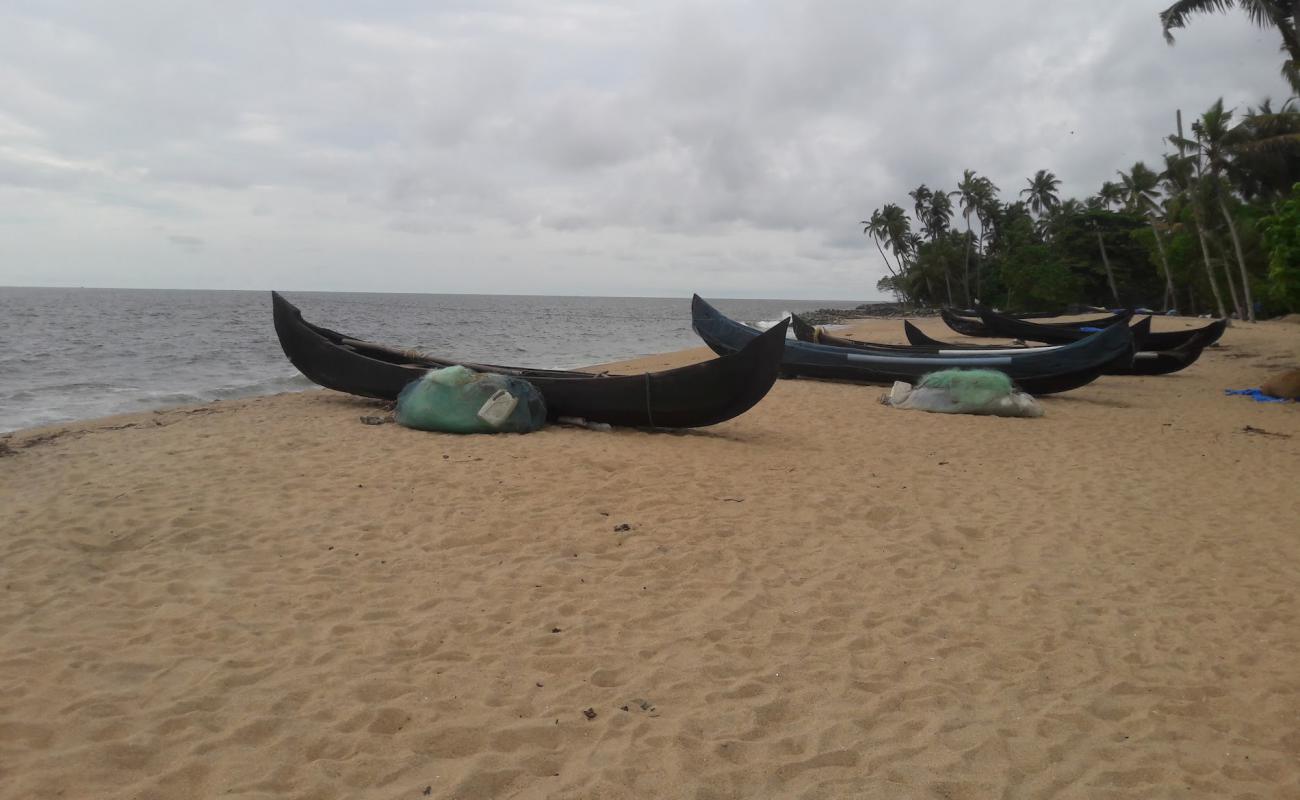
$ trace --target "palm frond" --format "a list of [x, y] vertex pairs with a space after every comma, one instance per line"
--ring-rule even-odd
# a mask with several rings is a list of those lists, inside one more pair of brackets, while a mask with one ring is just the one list
[[1175, 41], [1171, 30], [1184, 28], [1191, 17], [1196, 14], [1217, 13], [1223, 13], [1234, 7], [1236, 0], [1180, 0], [1159, 13], [1165, 40], [1172, 45]]

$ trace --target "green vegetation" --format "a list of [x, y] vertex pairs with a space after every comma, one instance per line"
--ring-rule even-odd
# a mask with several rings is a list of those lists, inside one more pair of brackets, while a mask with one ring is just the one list
[[[970, 305], [978, 301], [1007, 308], [1058, 308], [1073, 302], [1109, 306], [1139, 305], [1255, 320], [1257, 307], [1267, 315], [1300, 310], [1300, 97], [1275, 108], [1268, 99], [1240, 114], [1217, 100], [1184, 131], [1181, 116], [1167, 141], [1171, 149], [1158, 169], [1138, 161], [1085, 199], [1060, 197], [1061, 180], [1050, 170], [1037, 170], [1011, 202], [1002, 202], [997, 185], [973, 170], [966, 169], [953, 192], [922, 185], [911, 191], [912, 215], [893, 202], [873, 212], [863, 229], [876, 243], [891, 273], [877, 284], [909, 304]], [[1300, 93], [1300, 0], [1183, 0], [1159, 15], [1167, 38], [1196, 15], [1239, 8], [1261, 27], [1276, 29], [1282, 36], [1283, 74]]]
[[1290, 198], [1282, 204], [1276, 213], [1260, 220], [1259, 227], [1263, 234], [1263, 243], [1270, 256], [1268, 278], [1272, 301], [1287, 312], [1300, 312], [1300, 182], [1293, 187]]

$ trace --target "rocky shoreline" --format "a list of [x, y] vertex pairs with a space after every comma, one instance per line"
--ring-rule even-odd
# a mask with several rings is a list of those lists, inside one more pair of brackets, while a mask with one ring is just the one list
[[886, 319], [920, 317], [934, 317], [939, 315], [940, 308], [909, 307], [901, 303], [868, 303], [859, 305], [851, 309], [825, 308], [799, 313], [800, 318], [814, 325], [836, 324], [855, 319]]

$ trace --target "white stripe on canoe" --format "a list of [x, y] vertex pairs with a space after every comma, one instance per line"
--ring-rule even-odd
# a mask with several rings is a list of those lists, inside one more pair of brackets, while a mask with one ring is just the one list
[[942, 358], [920, 358], [903, 356], [875, 355], [853, 353], [846, 355], [847, 360], [856, 362], [890, 364], [905, 363], [912, 365], [962, 366], [1004, 366], [1011, 365], [1013, 361], [1012, 357]]
[[1046, 352], [1060, 349], [1060, 345], [1056, 346], [1049, 346], [1030, 348], [1014, 348], [982, 349], [977, 351], [956, 349], [957, 350], [951, 350], [939, 349], [938, 355], [953, 356], [974, 353], [980, 355], [1021, 355], [1025, 354]]

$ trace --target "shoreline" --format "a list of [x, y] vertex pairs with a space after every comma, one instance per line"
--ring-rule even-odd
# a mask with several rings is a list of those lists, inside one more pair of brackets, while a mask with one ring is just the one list
[[[277, 391], [267, 394], [236, 394], [211, 399], [122, 412], [108, 415], [37, 424], [0, 432], [0, 441], [32, 431], [95, 424], [98, 420], [114, 419], [175, 409], [204, 407], [212, 404], [233, 402], [258, 397], [269, 397], [306, 391], [319, 391], [320, 387], [308, 385], [299, 390]], [[581, 371], [629, 369], [635, 371], [648, 371], [663, 369], [713, 357], [712, 352], [702, 345], [572, 368]], [[937, 317], [921, 316], [856, 316], [822, 323], [851, 338], [855, 336], [854, 331], [860, 328], [871, 333], [857, 338], [891, 343], [906, 344], [906, 340], [897, 334], [896, 327], [905, 318], [927, 323], [936, 323]], [[1181, 322], [1201, 324], [1206, 318], [1178, 316], [1173, 317], [1155, 316], [1159, 327], [1174, 323], [1174, 330]], [[958, 343], [977, 341], [957, 335], [944, 326], [936, 324], [932, 332], [936, 337]], [[1263, 325], [1300, 323], [1300, 315], [1291, 315], [1294, 319], [1285, 317], [1257, 323]], [[278, 381], [291, 381], [303, 378], [295, 369], [292, 376], [274, 379]], [[1063, 320], [1090, 318], [1090, 313], [1059, 317]], [[230, 392], [230, 387], [196, 390], [202, 392]], [[1234, 320], [1236, 327], [1247, 324]], [[985, 341], [1006, 341], [994, 338]], [[874, 327], [881, 322], [885, 327]], [[286, 367], [292, 369], [286, 360]]]
[[[62, 422], [57, 422], [0, 432], [0, 443], [16, 438], [45, 437], [52, 433], [60, 436], [103, 429], [112, 430], [122, 426], [145, 427], [156, 416], [198, 412], [219, 404], [228, 407], [256, 400], [331, 390], [313, 385], [299, 390], [223, 398]], [[979, 338], [963, 336], [938, 323], [938, 317], [852, 317], [839, 322], [819, 323], [833, 328], [847, 338], [897, 344], [908, 344], [897, 325], [904, 319], [914, 319], [936, 338], [956, 343], [1005, 341], [1006, 337]], [[713, 358], [715, 354], [705, 345], [578, 367], [577, 371], [594, 372], [605, 371], [627, 374], [668, 369]], [[1252, 325], [1269, 331], [1278, 325], [1287, 326], [1278, 330], [1285, 335], [1291, 326], [1300, 326], [1300, 317], [1292, 316], [1254, 323], [1244, 323], [1235, 319], [1228, 330], [1252, 330], [1243, 326]], [[1205, 317], [1155, 316], [1156, 330], [1175, 330], [1201, 324]], [[1062, 315], [1061, 320], [1087, 319], [1090, 314]], [[1291, 368], [1300, 368], [1300, 354], [1298, 354]], [[353, 398], [358, 401], [379, 404], [384, 402]], [[863, 389], [888, 389], [864, 384]]]

